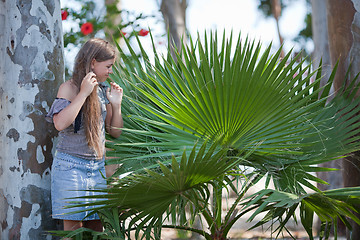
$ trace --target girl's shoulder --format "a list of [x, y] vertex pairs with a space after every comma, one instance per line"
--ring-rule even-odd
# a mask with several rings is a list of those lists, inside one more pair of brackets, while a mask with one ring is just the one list
[[68, 100], [71, 101], [75, 98], [78, 93], [78, 88], [70, 81], [72, 80], [68, 80], [60, 85], [57, 95], [57, 98], [63, 98]]

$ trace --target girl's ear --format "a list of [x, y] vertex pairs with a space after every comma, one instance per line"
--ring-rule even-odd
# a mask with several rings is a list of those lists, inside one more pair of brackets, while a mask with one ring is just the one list
[[96, 61], [95, 58], [93, 59], [92, 59], [91, 64], [90, 68], [91, 66], [91, 71], [93, 71], [95, 64]]

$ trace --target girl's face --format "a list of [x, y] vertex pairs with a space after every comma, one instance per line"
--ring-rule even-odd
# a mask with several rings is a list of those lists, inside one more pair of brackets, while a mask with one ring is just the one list
[[100, 82], [105, 82], [109, 75], [113, 73], [112, 69], [115, 59], [110, 59], [105, 61], [99, 62], [94, 59], [93, 60], [91, 64], [92, 71], [96, 74], [97, 81]]

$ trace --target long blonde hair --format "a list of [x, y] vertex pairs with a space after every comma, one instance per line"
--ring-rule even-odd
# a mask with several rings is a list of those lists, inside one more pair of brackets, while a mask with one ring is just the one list
[[[97, 38], [94, 38], [87, 41], [82, 47], [79, 51], [76, 57], [73, 72], [72, 80], [79, 90], [83, 79], [88, 72], [92, 71], [91, 67], [91, 63], [93, 59], [99, 62], [107, 61], [107, 60], [115, 58], [115, 48], [105, 40]], [[102, 119], [101, 114], [101, 110], [97, 92], [97, 86], [95, 86], [91, 94], [87, 98], [83, 106], [82, 110], [84, 122], [85, 129], [85, 133], [88, 144], [95, 152], [98, 157], [101, 158], [104, 156], [104, 146], [101, 140], [102, 129], [101, 128]]]

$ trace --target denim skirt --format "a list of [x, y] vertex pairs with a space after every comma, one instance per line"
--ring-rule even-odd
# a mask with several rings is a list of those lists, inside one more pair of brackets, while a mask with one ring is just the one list
[[[77, 220], [82, 221], [99, 219], [98, 215], [94, 214], [86, 217], [92, 210], [93, 207], [77, 207], [65, 208], [63, 207], [77, 204], [72, 202], [86, 203], [97, 200], [94, 198], [86, 198], [76, 199], [77, 197], [98, 195], [103, 193], [97, 193], [91, 190], [102, 188], [106, 188], [106, 179], [102, 176], [105, 176], [105, 164], [104, 160], [89, 160], [80, 158], [64, 153], [57, 151], [53, 160], [51, 176], [51, 188], [52, 210], [52, 216], [54, 219], [73, 220]], [[80, 213], [73, 213], [71, 212], [82, 210]]]

